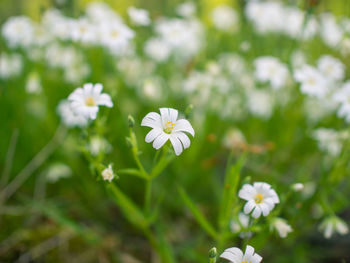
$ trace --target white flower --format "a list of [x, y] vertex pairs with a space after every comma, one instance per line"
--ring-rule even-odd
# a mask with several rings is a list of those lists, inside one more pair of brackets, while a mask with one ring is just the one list
[[342, 134], [333, 129], [321, 128], [319, 128], [313, 132], [313, 138], [317, 140], [318, 142], [318, 146], [321, 150], [326, 152], [330, 154], [331, 156], [336, 157], [340, 155], [343, 146], [342, 135]]
[[246, 250], [244, 254], [243, 253], [239, 248], [235, 247], [230, 248], [225, 250], [220, 256], [220, 257], [228, 260], [232, 263], [259, 263], [262, 261], [262, 257], [256, 253], [254, 253], [254, 248], [251, 246], [247, 245]]
[[333, 97], [334, 101], [340, 103], [340, 107], [337, 113], [338, 117], [344, 117], [347, 122], [350, 122], [350, 81], [347, 81], [343, 86], [343, 87], [336, 92], [335, 93]]
[[250, 112], [254, 115], [261, 118], [266, 119], [270, 118], [273, 112], [274, 102], [274, 100], [271, 93], [266, 90], [258, 89], [252, 89], [247, 92], [248, 106]]
[[223, 139], [223, 146], [228, 149], [231, 150], [238, 148], [239, 149], [246, 144], [246, 140], [244, 135], [241, 130], [235, 128], [231, 128], [231, 129], [227, 131]]
[[190, 133], [194, 137], [195, 133], [189, 121], [185, 119], [181, 119], [177, 120], [178, 116], [178, 111], [174, 109], [170, 108], [160, 108], [160, 114], [153, 112], [149, 113], [144, 117], [142, 121], [141, 126], [151, 127], [153, 129], [145, 136], [145, 140], [148, 144], [153, 141], [153, 147], [158, 150], [160, 148], [169, 140], [172, 144], [176, 155], [180, 155], [182, 151], [190, 146], [190, 141], [188, 137], [184, 132]]
[[32, 20], [25, 16], [19, 16], [15, 17], [10, 17], [5, 23], [2, 28], [2, 34], [3, 36], [7, 41], [10, 47], [23, 47], [25, 48], [32, 44], [32, 42], [34, 38], [34, 26]]
[[324, 237], [328, 239], [329, 238], [333, 235], [334, 232], [336, 232], [341, 235], [345, 235], [348, 234], [349, 230], [349, 229], [346, 223], [341, 219], [336, 216], [329, 216], [322, 222], [320, 226], [320, 230], [323, 231]]
[[271, 227], [275, 229], [278, 233], [281, 238], [285, 238], [288, 234], [289, 233], [293, 231], [292, 227], [287, 223], [287, 221], [281, 218], [275, 218], [272, 223]]
[[151, 20], [150, 20], [148, 11], [143, 9], [138, 9], [134, 7], [129, 7], [127, 11], [130, 18], [135, 25], [146, 26], [150, 24]]
[[102, 153], [106, 154], [112, 151], [112, 145], [104, 138], [102, 138], [98, 136], [92, 136], [89, 143], [88, 148], [92, 156], [97, 156]]
[[103, 88], [101, 83], [94, 84], [90, 83], [86, 83], [82, 88], [77, 88], [74, 92], [69, 95], [68, 99], [71, 103], [72, 108], [76, 114], [84, 116], [85, 118], [96, 119], [99, 108], [98, 106], [102, 105], [109, 107], [113, 107], [113, 103], [109, 95], [105, 93], [100, 94]]
[[164, 41], [160, 39], [156, 38], [151, 38], [146, 42], [144, 47], [144, 51], [146, 54], [146, 55], [155, 60], [159, 62], [161, 62], [167, 60], [170, 54], [170, 50], [171, 52], [169, 45]]
[[286, 83], [288, 75], [288, 70], [286, 65], [280, 62], [277, 58], [268, 56], [264, 56], [266, 57], [260, 57], [255, 60], [254, 63], [256, 69], [255, 74], [256, 79], [262, 82], [269, 81], [274, 89], [278, 89], [286, 85]]
[[327, 94], [328, 90], [328, 83], [329, 85], [327, 78], [319, 71], [315, 68], [311, 66], [307, 65], [303, 65], [301, 68], [296, 70], [294, 74], [294, 79], [295, 77], [296, 81], [301, 83], [301, 87], [300, 88], [302, 93], [319, 98], [323, 97]]
[[263, 216], [267, 216], [270, 212], [275, 206], [275, 204], [279, 203], [279, 199], [276, 193], [269, 184], [262, 182], [256, 182], [252, 185], [248, 184], [243, 185], [242, 189], [239, 192], [239, 197], [247, 201], [244, 207], [244, 213], [248, 214], [252, 212], [252, 217], [259, 218], [263, 213]]
[[61, 118], [63, 123], [68, 127], [76, 127], [74, 126], [81, 127], [85, 127], [88, 123], [88, 119], [81, 115], [77, 115], [72, 109], [71, 107], [71, 103], [67, 100], [63, 100], [58, 104], [57, 111]]
[[235, 10], [229, 6], [225, 5], [221, 5], [217, 7], [212, 11], [211, 17], [215, 27], [221, 30], [226, 31], [235, 31], [238, 27], [238, 20], [239, 22], [238, 16]]
[[47, 171], [46, 177], [49, 182], [55, 182], [62, 178], [66, 178], [71, 176], [72, 172], [71, 168], [68, 166], [62, 163], [57, 163], [50, 165], [50, 166]]
[[0, 78], [4, 78], [5, 79], [17, 76], [21, 73], [23, 66], [22, 57], [18, 54], [11, 54], [1, 53], [0, 58]]
[[115, 177], [115, 175], [112, 168], [111, 164], [109, 164], [107, 168], [105, 168], [102, 172], [102, 176], [104, 180], [111, 182]]
[[28, 93], [38, 94], [41, 93], [42, 89], [41, 81], [38, 73], [36, 72], [31, 72], [28, 77], [27, 79], [25, 88]]
[[298, 192], [302, 191], [304, 188], [304, 184], [300, 183], [296, 183], [292, 185], [291, 188], [293, 191]]
[[71, 23], [71, 36], [74, 42], [75, 41], [79, 41], [83, 43], [92, 44], [96, 42], [97, 40], [97, 31], [95, 26], [90, 22], [86, 19], [79, 19]]
[[329, 55], [323, 55], [318, 61], [318, 68], [321, 72], [325, 76], [330, 79], [335, 81], [339, 81], [343, 80], [345, 73], [345, 67], [343, 63], [340, 60], [333, 57]]
[[321, 19], [320, 33], [323, 40], [327, 45], [334, 48], [335, 47], [340, 43], [343, 37], [343, 32], [341, 28], [337, 23], [334, 16], [330, 13], [326, 13], [322, 14]]
[[185, 2], [176, 7], [176, 11], [178, 15], [188, 18], [194, 16], [196, 11], [196, 5], [192, 2]]

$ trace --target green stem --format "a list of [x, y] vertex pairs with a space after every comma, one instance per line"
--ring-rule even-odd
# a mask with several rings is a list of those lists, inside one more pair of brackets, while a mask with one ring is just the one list
[[144, 210], [146, 214], [149, 214], [151, 209], [150, 210], [151, 205], [152, 193], [152, 178], [148, 178], [146, 181], [145, 197], [144, 200]]

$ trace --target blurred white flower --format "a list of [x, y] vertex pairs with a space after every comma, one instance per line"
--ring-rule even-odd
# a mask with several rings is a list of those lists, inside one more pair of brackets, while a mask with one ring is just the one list
[[28, 76], [26, 81], [26, 85], [25, 88], [28, 93], [37, 94], [41, 93], [42, 89], [41, 81], [40, 79], [40, 75], [36, 72], [31, 72]]
[[252, 232], [248, 231], [242, 231], [242, 228], [245, 229], [249, 227], [250, 217], [247, 215], [241, 212], [240, 212], [238, 216], [238, 220], [233, 219], [230, 223], [230, 228], [233, 233], [239, 233], [240, 238], [244, 239], [245, 238], [250, 238], [253, 234]]
[[329, 89], [329, 83], [327, 79], [320, 71], [313, 67], [308, 65], [304, 65], [300, 68], [294, 71], [294, 77], [296, 81], [301, 83], [301, 85], [300, 89], [302, 93], [319, 98], [320, 98], [324, 97], [327, 93]]
[[350, 53], [350, 38], [348, 37], [344, 37], [340, 44], [340, 53], [344, 56], [348, 56]]
[[160, 114], [153, 112], [149, 113], [144, 117], [142, 121], [141, 126], [151, 127], [152, 129], [146, 136], [145, 140], [148, 144], [153, 141], [153, 147], [158, 150], [160, 148], [169, 140], [172, 144], [176, 155], [180, 155], [182, 151], [190, 146], [190, 140], [185, 133], [186, 132], [194, 136], [195, 133], [191, 125], [188, 120], [184, 119], [178, 119], [178, 111], [174, 109], [170, 108], [160, 108]]
[[102, 138], [98, 136], [91, 136], [88, 148], [92, 156], [96, 156], [100, 154], [106, 154], [111, 152], [112, 150], [112, 145], [104, 138]]
[[321, 20], [320, 33], [323, 40], [328, 46], [335, 48], [341, 41], [343, 37], [343, 32], [341, 28], [337, 23], [334, 16], [330, 13], [325, 13], [321, 15]]
[[256, 182], [252, 185], [248, 184], [243, 185], [242, 189], [238, 192], [239, 197], [247, 201], [244, 207], [244, 213], [248, 214], [252, 212], [252, 217], [259, 218], [263, 213], [263, 216], [267, 216], [274, 207], [280, 202], [275, 190], [273, 190], [269, 184], [262, 182]]
[[165, 97], [164, 96], [162, 86], [162, 79], [156, 77], [152, 77], [150, 78], [146, 78], [143, 82], [142, 87], [141, 85], [142, 96], [143, 96], [153, 101], [156, 101], [161, 99]]
[[166, 43], [169, 47], [172, 53], [176, 54], [176, 58], [181, 62], [183, 61], [183, 58], [187, 58], [192, 56], [198, 53], [203, 44], [204, 40], [203, 35], [203, 28], [201, 23], [197, 20], [193, 18], [191, 19], [170, 19], [162, 18], [157, 21], [155, 29], [158, 34], [160, 39]]
[[88, 119], [85, 117], [81, 115], [76, 114], [71, 107], [71, 103], [67, 100], [63, 100], [58, 104], [57, 111], [60, 116], [63, 123], [68, 127], [85, 127], [88, 123]]
[[83, 19], [78, 19], [71, 23], [71, 36], [73, 41], [78, 41], [82, 43], [89, 44], [93, 44], [97, 42], [97, 30], [95, 25], [90, 22], [85, 18], [81, 18]]
[[70, 177], [72, 173], [71, 168], [65, 164], [61, 163], [57, 163], [50, 165], [50, 166], [47, 170], [46, 175], [46, 179], [50, 182], [57, 182], [59, 179], [64, 178]]
[[92, 1], [87, 4], [86, 11], [87, 18], [94, 22], [98, 24], [104, 22], [110, 21], [115, 21], [122, 22], [122, 18], [107, 4], [103, 2], [99, 1]]
[[144, 51], [146, 54], [146, 55], [155, 60], [159, 62], [163, 62], [163, 61], [167, 60], [170, 54], [171, 50], [168, 44], [164, 41], [160, 39], [156, 38], [151, 38], [146, 42], [144, 47]]
[[1, 53], [0, 58], [0, 78], [6, 79], [17, 76], [22, 72], [23, 64], [21, 56], [18, 54], [11, 54]]
[[228, 149], [230, 150], [239, 149], [246, 143], [246, 140], [244, 135], [241, 130], [235, 128], [231, 128], [226, 132], [224, 137], [223, 140], [223, 146]]
[[346, 81], [348, 82], [345, 82], [341, 89], [338, 90], [334, 93], [333, 98], [334, 101], [340, 104], [340, 106], [337, 113], [338, 117], [345, 118], [346, 122], [350, 123], [350, 81]]
[[131, 29], [121, 22], [117, 20], [107, 21], [100, 24], [99, 27], [100, 36], [101, 44], [109, 49], [115, 54], [123, 54], [130, 44], [131, 39], [133, 38], [135, 34]]
[[220, 5], [214, 9], [211, 14], [211, 18], [215, 27], [220, 30], [227, 31], [227, 32], [231, 31], [236, 31], [238, 28], [239, 23], [239, 19], [238, 15], [235, 10], [231, 7], [227, 5]]
[[296, 183], [292, 185], [291, 188], [293, 191], [298, 192], [302, 191], [304, 188], [304, 184], [300, 183]]
[[112, 168], [111, 164], [109, 164], [107, 168], [105, 168], [102, 172], [102, 176], [104, 180], [111, 182], [115, 177], [115, 175]]
[[183, 17], [188, 18], [194, 16], [196, 11], [196, 5], [192, 2], [185, 2], [181, 4], [176, 8], [177, 15], [178, 14]]
[[254, 115], [263, 119], [267, 119], [270, 118], [273, 112], [274, 102], [271, 92], [270, 92], [266, 90], [258, 89], [252, 89], [247, 91], [247, 99], [249, 111]]
[[34, 27], [33, 23], [31, 19], [25, 16], [13, 16], [15, 17], [10, 17], [5, 23], [2, 28], [2, 34], [5, 39], [9, 45], [9, 46], [13, 48], [20, 47], [26, 48], [30, 46], [32, 44], [34, 37]]
[[90, 83], [86, 83], [82, 88], [77, 88], [74, 92], [69, 95], [68, 99], [71, 103], [71, 107], [76, 114], [84, 116], [85, 118], [96, 119], [99, 110], [99, 106], [113, 107], [113, 103], [110, 96], [108, 94], [104, 93], [101, 94], [103, 87], [101, 83], [94, 84]]
[[319, 128], [313, 132], [313, 137], [318, 143], [318, 147], [322, 150], [330, 154], [331, 156], [336, 157], [340, 154], [342, 149], [343, 143], [342, 136], [340, 133], [333, 129], [321, 128]]
[[286, 85], [286, 83], [288, 75], [288, 70], [286, 65], [280, 62], [278, 58], [274, 57], [266, 56], [264, 57], [260, 57], [255, 60], [254, 63], [256, 69], [255, 74], [255, 76], [257, 80], [262, 82], [269, 81], [271, 85], [274, 89], [278, 89]]
[[281, 218], [275, 217], [277, 218], [274, 218], [271, 225], [271, 229], [275, 229], [278, 233], [281, 238], [286, 238], [289, 233], [293, 231], [292, 227], [288, 224], [286, 220]]
[[262, 261], [262, 257], [256, 253], [254, 253], [254, 248], [251, 246], [247, 245], [246, 248], [244, 255], [243, 253], [239, 248], [235, 247], [229, 248], [224, 251], [220, 256], [220, 257], [230, 261], [232, 263], [259, 263]]
[[340, 81], [344, 79], [345, 73], [345, 67], [343, 63], [340, 60], [333, 57], [329, 55], [325, 55], [318, 59], [318, 68], [323, 75], [328, 78], [335, 81]]
[[336, 216], [330, 216], [326, 218], [325, 218], [321, 224], [319, 228], [323, 233], [324, 237], [328, 239], [336, 232], [341, 235], [345, 235], [349, 233], [349, 230], [348, 226], [343, 220]]
[[129, 16], [131, 20], [135, 25], [146, 26], [150, 24], [151, 22], [148, 11], [143, 9], [139, 9], [134, 7], [129, 7], [127, 11]]

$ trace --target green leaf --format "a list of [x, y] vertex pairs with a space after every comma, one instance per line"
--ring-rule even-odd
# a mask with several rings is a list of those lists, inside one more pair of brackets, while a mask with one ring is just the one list
[[202, 213], [196, 206], [185, 191], [181, 186], [178, 186], [178, 190], [181, 198], [185, 204], [191, 211], [194, 217], [202, 228], [208, 233], [211, 237], [216, 238], [217, 234], [216, 230], [214, 228], [210, 223], [205, 217]]
[[115, 184], [111, 183], [107, 185], [107, 188], [112, 196], [114, 201], [119, 207], [130, 223], [143, 230], [147, 227], [147, 221], [144, 215], [140, 209], [136, 206], [133, 201], [126, 196]]
[[230, 165], [229, 160], [228, 165], [226, 170], [224, 187], [223, 194], [220, 206], [219, 215], [218, 221], [220, 229], [224, 229], [225, 227], [229, 225], [229, 220], [230, 220], [233, 208], [237, 199], [237, 189], [239, 184], [240, 176], [240, 172], [244, 164], [246, 159], [246, 155], [242, 155], [238, 161], [234, 165]]

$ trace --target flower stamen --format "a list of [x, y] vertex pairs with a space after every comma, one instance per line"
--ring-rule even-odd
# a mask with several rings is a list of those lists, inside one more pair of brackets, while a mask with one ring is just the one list
[[263, 197], [261, 194], [257, 194], [254, 199], [257, 204], [262, 203]]
[[164, 131], [165, 133], [170, 134], [174, 128], [175, 125], [176, 124], [171, 121], [167, 121], [169, 122], [166, 122], [164, 126], [165, 126]]
[[87, 97], [85, 100], [86, 107], [87, 106], [91, 106], [91, 107], [96, 105], [95, 101], [93, 97]]

